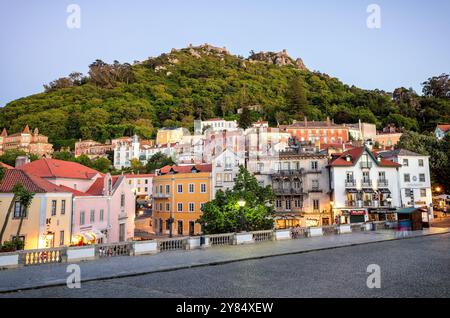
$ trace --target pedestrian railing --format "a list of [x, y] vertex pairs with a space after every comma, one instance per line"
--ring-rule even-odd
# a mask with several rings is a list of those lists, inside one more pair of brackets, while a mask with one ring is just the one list
[[304, 228], [294, 228], [290, 230], [290, 234], [292, 239], [298, 239], [306, 237], [306, 229]]
[[19, 263], [26, 266], [33, 265], [45, 264], [50, 263], [58, 263], [63, 262], [66, 255], [67, 247], [61, 247], [59, 248], [38, 249], [32, 250], [27, 250], [19, 251]]
[[252, 232], [253, 236], [253, 240], [256, 242], [266, 241], [270, 241], [273, 240], [274, 233], [273, 230], [265, 230], [263, 231], [256, 231]]
[[209, 239], [209, 244], [212, 246], [217, 246], [232, 245], [233, 243], [234, 237], [234, 233], [225, 233], [227, 234], [222, 234], [208, 235]]
[[186, 247], [188, 238], [171, 238], [169, 239], [164, 239], [158, 240], [158, 246], [160, 251], [180, 250], [185, 249]]
[[336, 227], [333, 225], [329, 225], [327, 226], [322, 226], [323, 235], [329, 235], [336, 234]]
[[133, 243], [131, 242], [122, 242], [122, 243], [100, 244], [96, 245], [95, 248], [95, 255], [98, 257], [107, 257], [124, 256], [128, 256], [132, 254], [133, 248]]

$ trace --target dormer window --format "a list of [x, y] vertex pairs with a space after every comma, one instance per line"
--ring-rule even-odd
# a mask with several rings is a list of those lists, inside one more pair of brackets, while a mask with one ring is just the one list
[[345, 159], [346, 159], [347, 162], [351, 162], [352, 160], [352, 159], [351, 155], [347, 155]]

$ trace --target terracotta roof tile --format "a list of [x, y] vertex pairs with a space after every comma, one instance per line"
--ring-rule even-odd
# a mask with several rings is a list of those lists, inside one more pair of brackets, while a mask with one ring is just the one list
[[[366, 149], [370, 153], [368, 149], [364, 147], [358, 147], [351, 149], [343, 153], [338, 157], [330, 162], [330, 166], [334, 167], [337, 166], [354, 166], [355, 164]], [[380, 162], [376, 160], [376, 164], [383, 167], [400, 167], [401, 165], [392, 161], [381, 158]], [[346, 158], [349, 154], [351, 156], [351, 160], [347, 162]], [[371, 154], [375, 157], [377, 156], [373, 153]]]
[[81, 179], [91, 179], [98, 174], [103, 175], [99, 172], [93, 169], [87, 167], [75, 162], [66, 161], [54, 159], [43, 158], [27, 164], [19, 168], [20, 169], [30, 174], [46, 178], [58, 178]]
[[0, 163], [0, 167], [2, 167], [8, 169], [15, 169], [13, 167], [1, 162]]
[[160, 169], [161, 174], [166, 174], [172, 170], [177, 173], [191, 173], [193, 168], [197, 169], [199, 173], [200, 172], [211, 172], [212, 170], [212, 164], [200, 164], [196, 165], [189, 165], [177, 166], [175, 165], [171, 166], [169, 165], [164, 167]]
[[441, 131], [445, 132], [450, 131], [450, 124], [444, 124], [440, 125], [437, 125], [437, 129], [438, 127]]
[[0, 184], [0, 193], [11, 193], [14, 187], [17, 183], [21, 183], [28, 191], [36, 193], [61, 192], [71, 192], [62, 187], [54, 184], [46, 180], [39, 177], [35, 176], [29, 174], [24, 171], [17, 169], [10, 169], [6, 170], [5, 174]]

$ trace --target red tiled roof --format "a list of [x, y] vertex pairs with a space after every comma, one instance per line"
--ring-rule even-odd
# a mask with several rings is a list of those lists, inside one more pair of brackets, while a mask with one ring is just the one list
[[450, 124], [444, 124], [440, 125], [437, 125], [437, 129], [438, 127], [441, 131], [445, 132], [450, 131]]
[[[97, 178], [96, 180], [86, 192], [85, 195], [88, 195], [99, 196], [103, 195], [104, 181], [104, 177], [100, 177], [102, 178]], [[117, 181], [119, 178], [119, 176], [112, 176], [112, 185], [114, 186]]]
[[46, 178], [58, 178], [81, 179], [92, 179], [96, 174], [104, 175], [99, 172], [93, 169], [87, 167], [75, 162], [66, 161], [54, 159], [44, 158], [37, 160], [20, 167], [21, 170], [25, 171], [30, 174]]
[[17, 183], [21, 183], [25, 188], [28, 191], [35, 193], [61, 192], [65, 192], [67, 193], [71, 192], [46, 180], [39, 177], [35, 176], [29, 174], [24, 171], [17, 169], [10, 169], [5, 171], [5, 175], [0, 183], [0, 193], [11, 193], [14, 187]]
[[[345, 152], [335, 159], [331, 161], [330, 166], [354, 166], [360, 157], [364, 152], [366, 148], [364, 147], [356, 147]], [[401, 165], [392, 161], [381, 158], [381, 160], [380, 161], [376, 160], [376, 164], [383, 167], [400, 167]], [[346, 158], [349, 154], [351, 156], [351, 160], [347, 162]], [[371, 154], [375, 157], [377, 156], [373, 153]], [[369, 149], [366, 151], [370, 153]]]
[[7, 133], [6, 128], [3, 128], [1, 135], [2, 137], [6, 137], [7, 135]]
[[195, 169], [199, 172], [211, 172], [212, 170], [212, 164], [200, 164], [196, 165], [190, 165], [178, 166], [174, 165], [172, 166], [168, 165], [162, 168], [161, 167], [160, 173], [165, 174], [171, 171], [172, 170], [177, 173], [191, 173], [192, 170], [195, 166]]
[[0, 163], [0, 167], [2, 167], [6, 169], [13, 169], [13, 167], [1, 162]]

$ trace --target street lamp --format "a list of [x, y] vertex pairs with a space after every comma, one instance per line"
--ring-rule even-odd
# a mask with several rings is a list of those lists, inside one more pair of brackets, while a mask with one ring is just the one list
[[243, 199], [239, 199], [238, 202], [239, 207], [242, 208], [246, 205], [246, 201]]
[[[242, 210], [245, 205], [246, 205], [246, 201], [242, 198], [238, 200], [239, 212], [238, 217], [239, 215], [239, 224], [238, 222], [237, 227], [239, 227], [239, 230], [242, 231], [243, 229], [243, 218], [244, 218]], [[236, 228], [236, 233], [238, 232], [238, 228]]]

